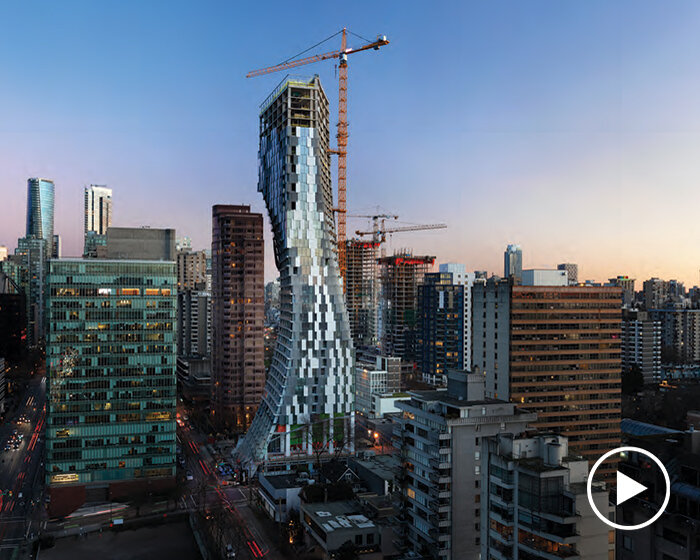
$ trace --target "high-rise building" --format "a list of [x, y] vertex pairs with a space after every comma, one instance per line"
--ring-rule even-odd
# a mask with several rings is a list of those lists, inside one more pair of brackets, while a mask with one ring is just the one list
[[668, 282], [658, 278], [652, 278], [643, 282], [643, 291], [645, 308], [646, 310], [659, 309], [665, 306], [669, 296], [669, 284]]
[[8, 255], [8, 248], [5, 246], [0, 246], [0, 262], [4, 261], [7, 259]]
[[237, 456], [252, 465], [273, 453], [288, 457], [294, 450], [312, 456], [314, 446], [325, 446], [331, 453], [338, 441], [350, 452], [353, 448], [354, 418], [353, 396], [354, 352], [337, 259], [330, 166], [328, 101], [317, 76], [311, 79], [285, 79], [262, 104], [260, 118], [259, 176], [258, 190], [263, 194], [273, 229], [275, 258], [280, 275], [280, 322], [274, 354], [268, 373], [264, 397], [251, 427], [237, 449]]
[[29, 178], [28, 183], [26, 231], [26, 238], [32, 238], [43, 239], [46, 244], [45, 258], [49, 258], [53, 253], [54, 219], [54, 200], [55, 190], [53, 181], [47, 179], [37, 178]]
[[435, 260], [434, 256], [415, 256], [408, 250], [397, 251], [393, 256], [380, 258], [381, 298], [379, 307], [381, 316], [380, 342], [384, 354], [401, 357], [404, 362], [408, 363], [416, 361], [416, 344], [418, 313], [418, 287], [426, 273], [430, 272]]
[[377, 261], [378, 255], [378, 243], [356, 239], [349, 239], [346, 244], [346, 258], [347, 268], [345, 277], [346, 289], [346, 298], [350, 323], [351, 334], [356, 348], [368, 348], [376, 345], [377, 340], [379, 284]]
[[47, 368], [46, 479], [51, 499], [49, 508], [52, 516], [65, 516], [84, 502], [88, 488], [93, 500], [110, 501], [118, 497], [174, 486], [175, 479], [176, 334], [175, 330], [176, 280], [174, 261], [78, 259], [57, 259], [48, 262], [47, 295], [48, 328], [46, 352]]
[[464, 330], [463, 337], [464, 357], [463, 355], [464, 370], [471, 371], [472, 360], [471, 356], [472, 350], [472, 288], [477, 277], [477, 273], [467, 272], [466, 265], [458, 263], [444, 263], [439, 265], [439, 272], [446, 272], [452, 274], [453, 283], [463, 285], [464, 287], [464, 304], [463, 308], [464, 312], [463, 325]]
[[448, 272], [426, 273], [418, 289], [417, 358], [424, 382], [433, 385], [444, 385], [446, 381], [446, 372], [451, 369], [460, 370], [464, 369], [464, 285], [453, 282], [452, 274]]
[[662, 324], [660, 320], [654, 320], [649, 312], [628, 309], [624, 309], [622, 318], [621, 347], [622, 372], [630, 371], [634, 367], [639, 367], [646, 385], [662, 378], [661, 377]]
[[200, 283], [204, 288], [206, 284], [206, 270], [207, 268], [205, 251], [191, 251], [191, 249], [181, 249], [177, 251], [177, 261], [178, 289], [183, 290], [196, 288]]
[[567, 272], [568, 284], [572, 286], [578, 285], [578, 265], [574, 263], [562, 263], [557, 265], [557, 270], [563, 270]]
[[212, 331], [213, 335], [212, 354], [212, 409], [215, 421], [241, 433], [248, 429], [262, 397], [265, 380], [264, 349], [264, 250], [262, 214], [250, 212], [250, 206], [214, 205], [213, 210], [212, 260]]
[[700, 309], [680, 309], [668, 308], [650, 310], [650, 318], [661, 323], [661, 358], [664, 363], [673, 364], [695, 364], [700, 363]]
[[[592, 462], [606, 451], [618, 446], [620, 439], [621, 390], [621, 289], [616, 287], [528, 286], [516, 285], [511, 280], [491, 278], [485, 283], [474, 284], [473, 293], [473, 364], [486, 373], [487, 396], [513, 401], [521, 408], [538, 413], [536, 428], [548, 431], [559, 430], [569, 437], [570, 449]], [[610, 476], [612, 467], [604, 467], [599, 471]]]
[[10, 361], [18, 361], [25, 357], [27, 343], [26, 298], [20, 287], [15, 274], [18, 267], [14, 262], [7, 260], [0, 263], [0, 355]]
[[87, 237], [88, 232], [93, 232], [98, 235], [105, 235], [112, 222], [112, 189], [102, 185], [91, 185], [84, 188], [84, 233]]
[[[481, 559], [486, 560], [551, 560], [557, 558], [574, 558], [582, 560], [604, 560], [615, 557], [615, 532], [598, 519], [589, 501], [586, 489], [589, 467], [584, 458], [570, 455], [567, 438], [560, 435], [538, 434], [530, 437], [514, 434], [502, 433], [484, 440], [481, 479]], [[598, 511], [608, 518], [615, 512], [603, 482], [592, 482], [590, 495]]]
[[623, 307], [630, 308], [634, 306], [636, 297], [635, 288], [635, 279], [628, 276], [618, 275], [617, 277], [609, 279], [610, 285], [622, 288], [622, 297]]
[[18, 239], [18, 244], [14, 256], [20, 268], [20, 286], [26, 297], [26, 327], [28, 347], [33, 348], [39, 345], [44, 337], [45, 324], [44, 320], [45, 300], [44, 296], [46, 267], [48, 256], [46, 251], [49, 246], [43, 238], [30, 236]]
[[509, 244], [504, 253], [504, 277], [509, 278], [511, 277], [515, 279], [516, 283], [522, 279], [522, 272], [523, 268], [522, 263], [522, 250], [520, 246], [521, 245]]
[[403, 413], [394, 429], [394, 445], [397, 449], [402, 466], [399, 478], [402, 496], [397, 539], [407, 551], [419, 558], [457, 560], [478, 558], [481, 547], [481, 511], [480, 498], [486, 484], [482, 482], [481, 471], [483, 463], [481, 456], [483, 438], [503, 433], [522, 433], [537, 415], [517, 409], [515, 404], [484, 397], [484, 375], [450, 371], [448, 375], [448, 390], [410, 391], [410, 400], [398, 400], [396, 405]]
[[203, 290], [191, 289], [178, 290], [177, 299], [177, 310], [178, 356], [210, 356], [212, 351], [212, 317], [211, 294]]

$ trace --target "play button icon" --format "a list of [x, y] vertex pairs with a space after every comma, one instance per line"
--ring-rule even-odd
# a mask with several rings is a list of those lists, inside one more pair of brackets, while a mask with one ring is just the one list
[[639, 483], [623, 473], [617, 470], [616, 484], [617, 496], [616, 505], [619, 505], [631, 498], [639, 494], [647, 489], [647, 487]]
[[[663, 513], [669, 503], [671, 486], [668, 472], [661, 461], [654, 455], [648, 451], [637, 447], [623, 446], [612, 450], [604, 454], [595, 462], [588, 475], [587, 492], [589, 502], [593, 511], [600, 520], [613, 528], [623, 530], [634, 530], [643, 528], [655, 522]], [[621, 455], [627, 456], [631, 454], [643, 455], [655, 463], [663, 476], [665, 487], [665, 496], [663, 502], [652, 517], [641, 523], [634, 525], [622, 525], [609, 519], [598, 510], [593, 499], [592, 487], [596, 471], [606, 459], [616, 458]], [[616, 476], [616, 505], [618, 506], [647, 490], [648, 488], [631, 477], [618, 470]]]

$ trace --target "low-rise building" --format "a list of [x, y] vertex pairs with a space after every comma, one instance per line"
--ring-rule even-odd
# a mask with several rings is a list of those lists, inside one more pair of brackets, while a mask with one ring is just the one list
[[302, 504], [301, 509], [302, 524], [310, 544], [318, 546], [323, 552], [322, 558], [330, 560], [343, 546], [353, 547], [358, 554], [366, 554], [380, 551], [381, 545], [381, 533], [377, 524], [366, 516], [360, 503], [355, 501], [340, 501], [337, 502]]
[[301, 503], [300, 494], [302, 488], [311, 482], [307, 473], [301, 473], [285, 471], [281, 472], [260, 472], [258, 479], [259, 483], [258, 492], [261, 506], [274, 521], [284, 523], [288, 521], [290, 512], [294, 510], [299, 511]]
[[382, 411], [377, 409], [377, 403], [381, 408], [382, 402], [375, 402], [375, 395], [381, 395], [394, 394], [400, 390], [401, 370], [401, 358], [382, 356], [372, 356], [359, 360], [355, 368], [355, 406], [356, 412], [368, 418], [377, 418], [382, 416]]
[[[563, 436], [538, 434], [533, 437], [522, 437], [511, 434], [500, 434], [486, 439], [482, 445], [483, 456], [481, 510], [481, 559], [486, 560], [509, 560], [513, 559], [548, 560], [555, 558], [576, 558], [582, 560], [600, 560], [614, 557], [614, 531], [598, 519], [588, 500], [587, 491], [588, 461], [582, 457], [569, 455], [567, 438]], [[609, 518], [612, 511], [604, 484], [593, 482], [591, 495], [597, 509]]]
[[365, 458], [354, 457], [348, 459], [348, 467], [359, 477], [361, 486], [367, 491], [374, 493], [379, 496], [386, 496], [392, 494], [396, 488], [396, 474], [400, 466], [399, 460], [393, 455], [376, 455]]

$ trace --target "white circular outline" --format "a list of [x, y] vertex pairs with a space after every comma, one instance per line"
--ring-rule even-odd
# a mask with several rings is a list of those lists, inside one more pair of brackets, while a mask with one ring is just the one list
[[[636, 530], [644, 528], [656, 521], [664, 512], [670, 500], [670, 493], [671, 487], [669, 474], [660, 460], [653, 454], [641, 448], [630, 446], [624, 446], [613, 449], [601, 456], [594, 464], [589, 473], [587, 484], [587, 496], [593, 511], [599, 519], [608, 525], [616, 529], [625, 530]], [[592, 488], [593, 476], [597, 468], [609, 457], [624, 451], [641, 453], [652, 459], [657, 465], [663, 473], [666, 485], [666, 490], [664, 502], [658, 512], [650, 519], [640, 524], [627, 526], [616, 523], [603, 516], [596, 506], [592, 498]]]

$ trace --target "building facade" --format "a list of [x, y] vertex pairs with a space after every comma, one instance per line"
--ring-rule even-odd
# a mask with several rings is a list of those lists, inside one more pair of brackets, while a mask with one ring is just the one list
[[[621, 408], [621, 289], [614, 287], [519, 286], [508, 280], [490, 279], [485, 283], [475, 285], [473, 292], [473, 363], [486, 373], [486, 395], [516, 402], [523, 409], [538, 413], [536, 428], [547, 431], [559, 430], [569, 437], [570, 448], [590, 461], [619, 445]], [[599, 471], [611, 475], [611, 466]]]
[[237, 449], [237, 457], [252, 468], [271, 453], [288, 456], [294, 451], [311, 456], [315, 444], [325, 446], [332, 452], [337, 442], [342, 441], [346, 449], [353, 450], [354, 418], [353, 388], [354, 352], [342, 284], [337, 261], [330, 166], [328, 101], [318, 78], [309, 79], [284, 79], [263, 104], [260, 117], [259, 177], [258, 188], [265, 200], [273, 230], [275, 260], [280, 276], [280, 322], [275, 349], [268, 372], [263, 400], [251, 427]]
[[0, 355], [0, 414], [4, 415], [5, 411], [6, 389], [6, 375], [5, 371], [6, 365], [5, 359]]
[[662, 362], [669, 364], [695, 364], [700, 363], [700, 309], [683, 309], [668, 308], [651, 310], [650, 315], [653, 320], [660, 322], [661, 326], [661, 342]]
[[375, 405], [375, 396], [393, 395], [400, 391], [401, 371], [401, 359], [396, 357], [376, 356], [375, 361], [371, 363], [371, 360], [363, 361], [358, 360], [355, 370], [355, 411], [367, 418], [375, 418], [381, 416]]
[[464, 285], [453, 282], [452, 274], [448, 272], [437, 272], [424, 275], [423, 283], [418, 286], [418, 309], [417, 358], [424, 382], [433, 385], [444, 385], [446, 381], [446, 373], [448, 369], [464, 370]]
[[55, 191], [54, 182], [50, 180], [41, 178], [28, 178], [27, 203], [26, 230], [26, 237], [31, 238], [44, 239], [46, 246], [46, 254], [50, 256], [53, 252], [54, 220], [54, 201]]
[[84, 188], [84, 233], [87, 237], [88, 232], [93, 232], [97, 235], [106, 235], [108, 229], [112, 224], [112, 190], [103, 185], [91, 185]]
[[481, 550], [481, 517], [482, 469], [481, 446], [483, 438], [502, 433], [522, 433], [537, 415], [517, 410], [515, 404], [484, 397], [484, 375], [449, 372], [447, 390], [409, 392], [410, 400], [397, 401], [396, 405], [403, 413], [394, 430], [394, 445], [397, 449], [402, 465], [399, 480], [401, 486], [402, 504], [397, 526], [397, 541], [401, 543], [405, 553], [411, 552], [418, 557], [440, 560], [456, 560], [478, 558]]
[[458, 263], [444, 263], [439, 265], [439, 272], [451, 273], [453, 283], [462, 285], [464, 287], [463, 324], [463, 348], [464, 352], [463, 359], [464, 369], [468, 371], [472, 370], [472, 288], [476, 279], [476, 273], [472, 272], [467, 272], [466, 265]]
[[649, 312], [635, 310], [623, 309], [621, 349], [622, 372], [630, 371], [634, 366], [638, 367], [641, 371], [645, 385], [661, 379], [662, 324], [660, 320], [654, 320]]
[[179, 290], [194, 289], [206, 285], [207, 260], [205, 251], [192, 251], [188, 248], [177, 250], [177, 265], [178, 287]]
[[[586, 489], [589, 468], [587, 460], [569, 454], [567, 438], [545, 433], [527, 437], [510, 434], [500, 434], [483, 441], [482, 495], [481, 502], [481, 559], [486, 560], [551, 560], [555, 558], [576, 558], [582, 560], [604, 560], [615, 557], [615, 532], [598, 519], [589, 502]], [[593, 483], [591, 495], [598, 510], [608, 517], [614, 512], [603, 483]]]
[[517, 284], [522, 278], [522, 272], [523, 268], [522, 263], [522, 250], [520, 246], [521, 245], [509, 244], [504, 253], [504, 277], [507, 279], [513, 277]]
[[578, 277], [578, 265], [574, 263], [562, 263], [557, 265], [557, 270], [561, 270], [566, 271], [568, 280], [568, 285], [574, 286], [578, 285], [579, 280]]
[[217, 422], [239, 433], [245, 432], [249, 428], [262, 397], [265, 380], [264, 351], [264, 250], [262, 213], [251, 213], [249, 206], [215, 205], [213, 209], [212, 260], [212, 408]]
[[352, 338], [356, 348], [367, 348], [377, 345], [378, 309], [378, 303], [380, 290], [378, 272], [378, 243], [371, 241], [365, 241], [358, 239], [351, 239], [346, 242], [346, 258], [347, 268], [345, 277], [346, 287], [346, 297]]
[[62, 259], [49, 261], [47, 284], [48, 333], [46, 354], [47, 372], [46, 480], [51, 498], [51, 515], [64, 515], [83, 503], [87, 490], [93, 491], [92, 497], [106, 500], [136, 491], [173, 485], [175, 474], [175, 406], [176, 402], [175, 263], [170, 261]]
[[178, 356], [210, 356], [212, 352], [212, 314], [211, 293], [204, 291], [188, 289], [178, 290], [177, 299], [177, 308]]
[[416, 343], [418, 319], [418, 286], [422, 283], [424, 275], [432, 270], [435, 260], [434, 256], [414, 256], [409, 250], [400, 251], [389, 257], [384, 257], [379, 260], [380, 266], [381, 289], [380, 312], [381, 316], [380, 327], [380, 341], [383, 354], [397, 356], [407, 363], [416, 361]]

